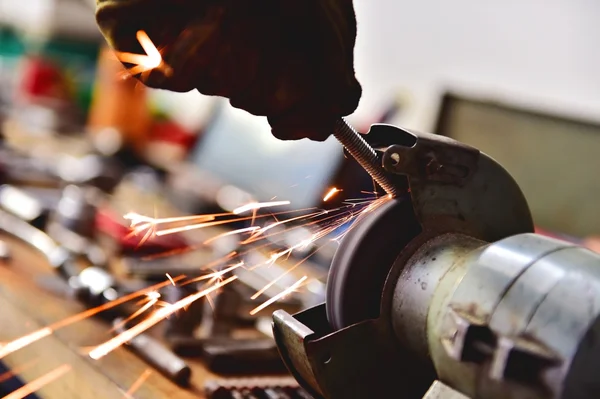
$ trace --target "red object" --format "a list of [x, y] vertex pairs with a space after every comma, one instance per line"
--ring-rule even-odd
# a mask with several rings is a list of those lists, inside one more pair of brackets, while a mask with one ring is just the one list
[[534, 232], [544, 236], [561, 240], [574, 244], [578, 245], [582, 245], [584, 240], [578, 237], [576, 237], [543, 229], [536, 226]]
[[168, 121], [159, 121], [155, 123], [152, 129], [151, 138], [152, 141], [160, 141], [178, 145], [188, 150], [194, 146], [198, 137], [174, 122], [166, 120]]
[[166, 236], [152, 237], [143, 242], [143, 234], [137, 235], [131, 234], [131, 229], [122, 223], [123, 218], [107, 209], [97, 211], [96, 222], [96, 227], [98, 231], [111, 237], [119, 243], [120, 251], [126, 253], [146, 255], [158, 253], [163, 253], [169, 251], [186, 248], [190, 245], [182, 236], [175, 234]]
[[46, 98], [64, 100], [68, 99], [68, 90], [66, 81], [60, 68], [52, 62], [40, 57], [26, 58], [19, 90], [19, 94], [23, 97], [28, 100], [39, 98]]

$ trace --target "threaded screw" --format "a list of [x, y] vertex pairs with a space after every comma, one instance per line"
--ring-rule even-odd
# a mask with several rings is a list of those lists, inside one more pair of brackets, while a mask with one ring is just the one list
[[383, 168], [375, 151], [342, 117], [336, 123], [333, 134], [336, 138], [346, 149], [353, 157], [388, 194], [394, 197], [397, 195], [397, 189]]

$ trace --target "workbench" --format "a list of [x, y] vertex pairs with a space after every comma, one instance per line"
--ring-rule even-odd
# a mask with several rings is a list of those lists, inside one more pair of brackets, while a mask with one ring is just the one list
[[[203, 397], [202, 388], [205, 381], [214, 376], [198, 361], [185, 359], [192, 369], [192, 383], [189, 389], [182, 389], [156, 371], [151, 372], [149, 376], [130, 397], [126, 393], [141, 376], [148, 373], [149, 365], [123, 346], [97, 361], [93, 360], [86, 355], [85, 350], [101, 343], [112, 337], [110, 326], [96, 319], [89, 318], [58, 330], [53, 334], [7, 356], [1, 361], [18, 375], [25, 384], [65, 364], [71, 365], [71, 369], [62, 376], [39, 390], [40, 397], [51, 399], [84, 399], [92, 398], [105, 399], [129, 397], [182, 399]], [[83, 311], [84, 307], [75, 301], [57, 295], [39, 286], [35, 280], [54, 273], [44, 257], [23, 243], [1, 233], [0, 238], [9, 245], [12, 255], [12, 261], [0, 263], [0, 341], [7, 342]]]

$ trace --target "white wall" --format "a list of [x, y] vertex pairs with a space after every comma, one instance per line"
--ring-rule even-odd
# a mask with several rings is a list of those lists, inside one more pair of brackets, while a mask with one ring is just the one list
[[401, 90], [410, 94], [406, 112], [396, 123], [419, 130], [430, 130], [435, 119], [440, 91], [446, 86], [488, 93], [493, 97], [506, 97], [509, 101], [523, 103], [542, 110], [558, 111], [567, 115], [582, 116], [600, 120], [600, 0], [411, 0], [354, 0], [359, 25], [356, 53], [356, 69], [364, 90], [364, 95], [354, 119], [368, 122], [368, 115]]
[[55, 34], [78, 37], [85, 40], [101, 40], [101, 35], [95, 21], [93, 0], [0, 0], [0, 24], [6, 24], [14, 27], [32, 36], [43, 36]]

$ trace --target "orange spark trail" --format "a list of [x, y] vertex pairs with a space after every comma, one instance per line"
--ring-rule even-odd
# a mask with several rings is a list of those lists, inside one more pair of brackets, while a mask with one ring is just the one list
[[282, 278], [287, 275], [301, 265], [318, 251], [322, 247], [312, 252], [307, 256], [292, 266], [279, 276], [274, 279], [253, 295], [251, 297], [252, 300], [254, 300], [264, 293], [267, 290], [276, 283]]
[[[330, 226], [324, 228], [312, 234], [310, 238], [303, 240], [296, 244], [282, 251], [271, 254], [269, 261], [265, 264], [273, 264], [279, 259], [287, 255], [289, 257], [294, 250], [301, 249], [305, 249], [318, 240], [324, 237], [348, 221], [344, 217], [335, 223]], [[252, 270], [257, 267], [253, 267]]]
[[216, 240], [224, 237], [233, 235], [246, 233], [251, 232], [251, 233], [261, 229], [259, 226], [251, 226], [251, 227], [239, 229], [223, 233], [222, 233], [203, 242], [204, 246]]
[[327, 211], [317, 212], [311, 213], [307, 215], [303, 215], [296, 217], [276, 222], [263, 227], [257, 229], [257, 231], [246, 240], [239, 243], [243, 245], [251, 243], [261, 239], [266, 238], [266, 236], [260, 237], [262, 235], [267, 231], [275, 227], [289, 223], [298, 220], [304, 219], [308, 220], [321, 215], [327, 214]]
[[14, 391], [10, 394], [3, 397], [2, 399], [22, 399], [38, 390], [57, 379], [66, 373], [71, 370], [71, 365], [65, 364], [34, 380], [18, 389]]
[[204, 280], [208, 280], [217, 279], [225, 274], [238, 268], [243, 266], [244, 262], [242, 261], [227, 268], [220, 271], [215, 272], [205, 275], [191, 279], [182, 284], [182, 286], [185, 285], [196, 282]]
[[[289, 228], [285, 232], [289, 232], [296, 229], [310, 226], [324, 222], [333, 219], [343, 220], [346, 218], [341, 216], [344, 214], [335, 213], [347, 208], [353, 208], [353, 205], [341, 207], [331, 210], [326, 210], [285, 220], [268, 225], [264, 227], [246, 240], [241, 242], [242, 245], [247, 244], [267, 238], [282, 234], [282, 232], [278, 232], [260, 237], [261, 234], [278, 225], [281, 225], [286, 223], [304, 218], [307, 220], [313, 219], [319, 216], [325, 215], [329, 215], [329, 216]], [[350, 217], [354, 217], [353, 212], [357, 211], [350, 211]], [[347, 223], [344, 221], [340, 224]]]
[[89, 352], [89, 356], [93, 359], [98, 360], [117, 348], [161, 321], [172, 314], [188, 306], [192, 303], [206, 295], [224, 286], [237, 279], [237, 276], [233, 276], [225, 280], [216, 284], [210, 288], [189, 296], [173, 304], [170, 304], [156, 311], [147, 318], [136, 325], [95, 348]]
[[157, 236], [161, 236], [173, 234], [182, 232], [187, 231], [194, 230], [221, 225], [228, 224], [235, 222], [243, 221], [252, 219], [252, 217], [245, 217], [241, 218], [225, 220], [210, 222], [195, 224], [187, 225], [179, 227], [170, 228], [170, 229], [159, 230], [154, 233]]
[[11, 378], [15, 376], [17, 376], [27, 369], [31, 367], [40, 360], [36, 359], [20, 365], [16, 367], [12, 367], [11, 370], [8, 371], [2, 374], [0, 374], [0, 384]]
[[254, 315], [271, 304], [275, 302], [285, 296], [297, 289], [307, 278], [306, 275], [299, 280], [291, 286], [279, 294], [273, 297], [254, 309], [250, 311], [250, 315]]
[[333, 196], [342, 190], [337, 189], [337, 188], [334, 187], [330, 189], [328, 193], [324, 196], [323, 201], [325, 202], [332, 198]]
[[166, 273], [166, 276], [169, 280], [173, 286], [176, 286], [176, 284], [172, 277], [171, 277], [169, 273]]
[[141, 386], [148, 378], [152, 373], [152, 369], [146, 369], [131, 386], [128, 390], [124, 395], [124, 397], [129, 398], [133, 398], [133, 396], [132, 396]]
[[159, 64], [162, 60], [162, 56], [158, 50], [145, 32], [140, 30], [136, 33], [136, 37], [144, 50], [150, 59], [151, 59]]
[[[137, 235], [147, 229], [146, 233], [142, 240], [144, 241], [153, 236], [160, 236], [209, 227], [251, 220], [253, 224], [255, 219], [273, 217], [276, 215], [302, 212], [315, 209], [316, 208], [307, 208], [296, 210], [279, 212], [266, 215], [257, 215], [253, 212], [252, 216], [232, 218], [231, 219], [215, 221], [216, 216], [234, 216], [234, 213], [227, 213], [208, 215], [199, 215], [191, 217], [160, 219], [156, 219], [149, 217], [131, 213], [124, 215], [135, 220], [130, 226], [132, 229], [130, 236]], [[182, 220], [186, 218], [197, 221], [202, 221], [202, 223], [198, 223], [171, 228], [170, 229], [158, 230], [157, 225], [165, 223], [174, 223]], [[178, 249], [173, 253], [181, 253], [187, 250], [192, 250], [195, 248], [187, 248], [184, 250]], [[261, 203], [261, 208], [266, 204], [274, 204], [272, 203]], [[287, 203], [290, 201], [281, 201]], [[170, 219], [168, 222], [163, 221]]]
[[172, 71], [163, 61], [161, 54], [148, 36], [144, 31], [138, 31], [136, 34], [136, 38], [146, 53], [145, 55], [122, 52], [116, 52], [117, 57], [124, 63], [130, 63], [136, 65], [127, 71], [129, 75], [133, 76], [142, 73], [157, 69], [161, 69], [168, 76]]
[[159, 293], [159, 296], [153, 298], [149, 297], [148, 300], [149, 299], [147, 303], [143, 305], [143, 306], [128, 317], [120, 322], [121, 323], [116, 323], [111, 330], [111, 331], [115, 331], [117, 330], [130, 321], [134, 319], [145, 312], [156, 304], [158, 303], [160, 295]]
[[247, 204], [237, 208], [232, 211], [232, 213], [238, 215], [244, 213], [248, 211], [252, 211], [268, 207], [274, 207], [278, 206], [289, 205], [291, 201], [273, 201], [271, 202], [266, 202], [260, 203], [256, 202]]
[[[149, 292], [154, 291], [171, 283], [167, 281], [127, 295], [105, 304], [85, 311], [67, 318], [14, 340], [4, 344], [0, 345], [0, 359], [39, 340], [52, 334], [52, 332], [60, 328], [67, 326], [95, 315], [101, 312], [119, 305], [140, 296], [145, 295]], [[185, 277], [181, 276], [175, 279], [180, 280]]]
[[51, 327], [45, 327], [43, 328], [0, 346], [0, 359], [4, 358], [5, 356], [33, 343], [52, 334], [53, 330]]
[[160, 218], [154, 218], [146, 216], [133, 212], [129, 212], [123, 216], [123, 218], [130, 221], [130, 226], [133, 227], [137, 226], [141, 224], [154, 225], [169, 223], [173, 223], [195, 221], [211, 221], [216, 219], [216, 217], [223, 216], [227, 216], [231, 214], [227, 213], [213, 214], [202, 215], [198, 215], [178, 217]]
[[394, 198], [390, 195], [387, 195], [369, 203], [369, 205], [362, 210], [356, 215], [353, 216], [354, 220], [352, 224], [347, 230], [338, 236], [332, 239], [332, 241], [338, 241], [344, 237], [348, 232], [352, 230], [352, 228], [368, 214], [374, 211], [389, 201]]

